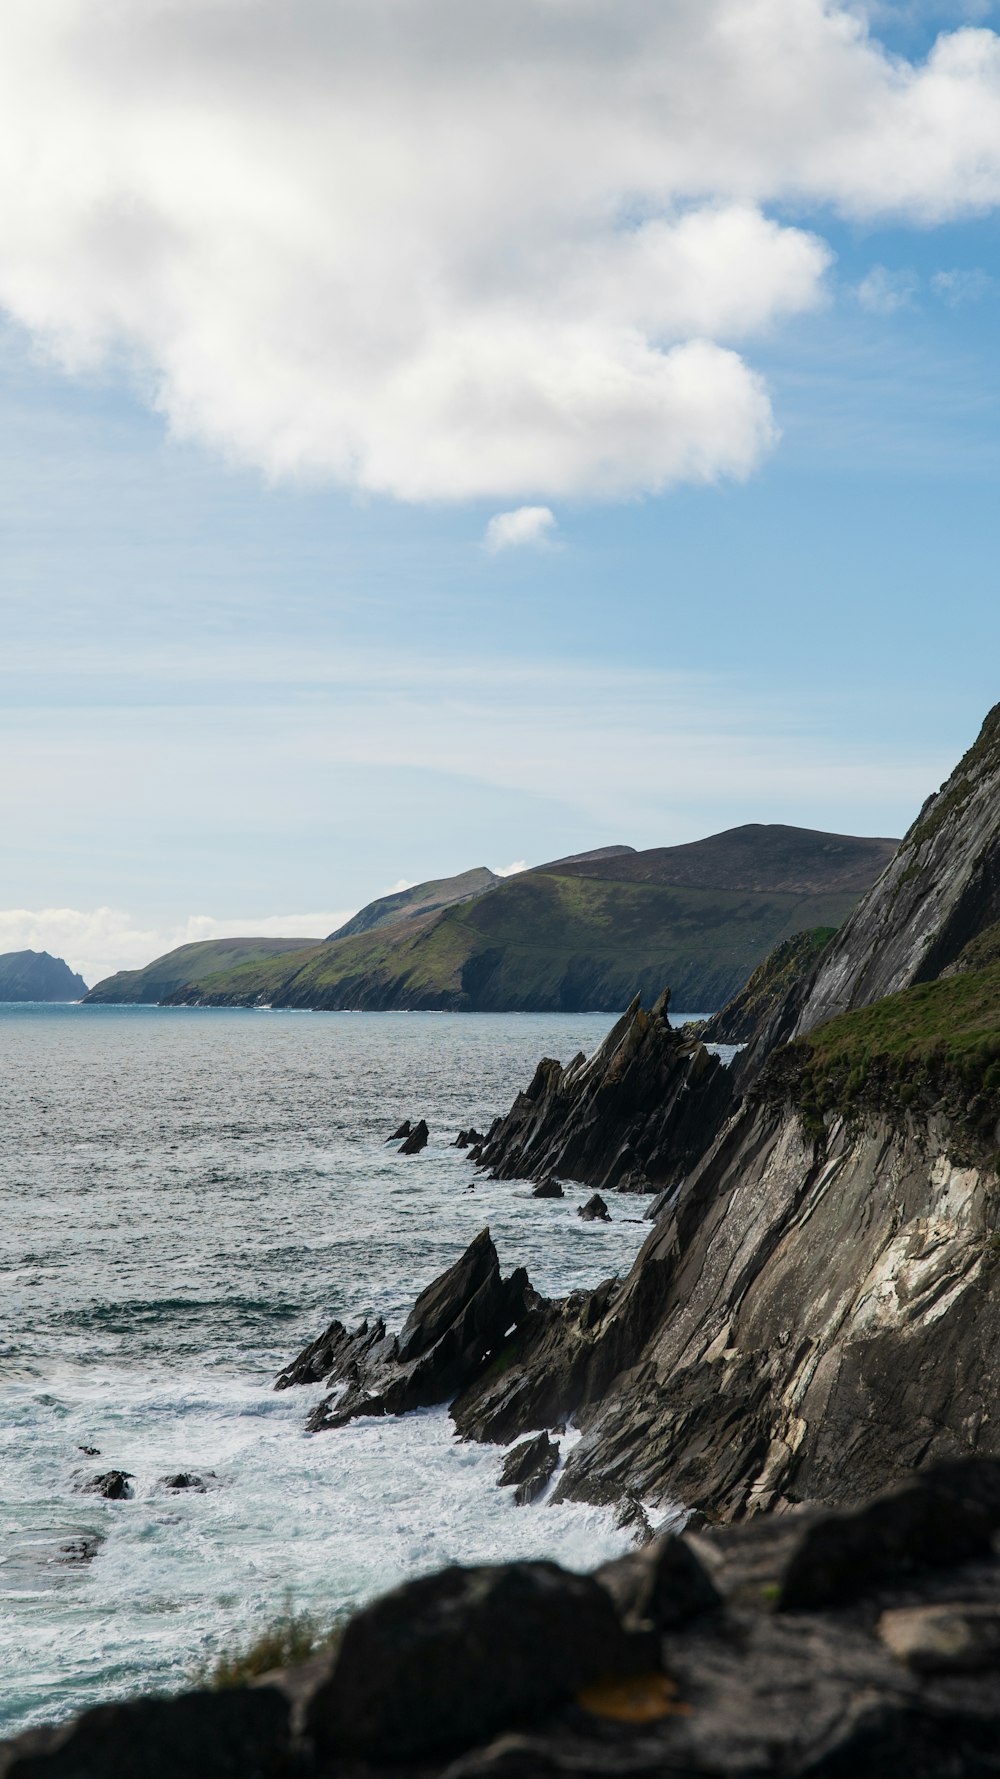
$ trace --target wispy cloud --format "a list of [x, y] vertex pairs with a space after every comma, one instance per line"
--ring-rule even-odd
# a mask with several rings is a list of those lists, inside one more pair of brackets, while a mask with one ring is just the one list
[[949, 270], [943, 269], [933, 274], [930, 282], [933, 292], [954, 308], [980, 301], [995, 288], [995, 281], [983, 268], [954, 268]]
[[919, 284], [918, 276], [914, 271], [905, 268], [892, 270], [881, 264], [873, 266], [856, 288], [855, 295], [860, 305], [870, 313], [885, 316], [893, 315], [899, 310], [913, 307]]

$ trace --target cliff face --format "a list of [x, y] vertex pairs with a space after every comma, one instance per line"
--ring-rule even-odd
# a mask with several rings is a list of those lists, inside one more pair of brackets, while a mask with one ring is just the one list
[[571, 1413], [585, 1430], [559, 1484], [562, 1495], [607, 1500], [631, 1491], [652, 1502], [681, 1501], [722, 1519], [801, 1500], [844, 1501], [940, 1455], [996, 1450], [1000, 1439], [1000, 1369], [995, 1338], [1000, 1295], [1000, 974], [995, 933], [1000, 897], [1000, 708], [946, 785], [925, 807], [895, 859], [844, 928], [770, 1012], [732, 1082], [749, 1090], [726, 1121], [702, 1121], [702, 1155], [687, 1167], [627, 1279], [581, 1303], [554, 1306], [516, 1343], [503, 1374], [465, 1392], [453, 1409], [460, 1431], [477, 1438], [506, 1438]]
[[0, 955], [0, 1002], [75, 1002], [87, 995], [87, 986], [82, 977], [70, 969], [63, 959], [52, 957], [49, 953], [27, 950]]

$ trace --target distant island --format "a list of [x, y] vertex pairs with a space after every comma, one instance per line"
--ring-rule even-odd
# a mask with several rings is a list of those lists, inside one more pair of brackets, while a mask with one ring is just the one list
[[82, 1000], [88, 993], [87, 985], [80, 975], [72, 971], [63, 959], [53, 957], [46, 952], [23, 950], [0, 955], [0, 1003], [45, 1002], [73, 1002]]
[[782, 825], [749, 824], [693, 843], [639, 851], [624, 845], [603, 846], [503, 879], [483, 867], [376, 899], [325, 940], [218, 940], [185, 946], [136, 971], [119, 972], [91, 989], [87, 1002], [369, 1010], [531, 1011], [616, 1011], [638, 994], [652, 998], [669, 981], [676, 1007], [706, 1012], [722, 1007], [777, 944], [807, 929], [839, 927], [892, 858], [897, 840], [839, 835]]

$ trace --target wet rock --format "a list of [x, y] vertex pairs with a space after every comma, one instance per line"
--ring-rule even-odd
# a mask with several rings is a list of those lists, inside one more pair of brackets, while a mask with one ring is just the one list
[[617, 1528], [631, 1533], [636, 1544], [642, 1546], [651, 1543], [656, 1534], [652, 1523], [646, 1510], [637, 1495], [629, 1493], [616, 1513], [615, 1523]]
[[84, 1492], [97, 1494], [108, 1500], [122, 1500], [132, 1498], [134, 1492], [130, 1485], [134, 1479], [132, 1474], [117, 1470], [111, 1470], [88, 1479], [80, 1485]]
[[686, 1540], [671, 1532], [654, 1538], [642, 1549], [603, 1565], [596, 1573], [596, 1578], [610, 1593], [621, 1621], [630, 1629], [663, 1631], [676, 1628], [701, 1614], [717, 1610], [721, 1604], [720, 1597], [709, 1575]]
[[404, 1155], [411, 1155], [421, 1152], [428, 1142], [429, 1132], [426, 1122], [421, 1119], [415, 1127], [411, 1130], [406, 1139], [401, 1145], [398, 1153]]
[[515, 1501], [518, 1506], [530, 1504], [543, 1493], [558, 1466], [560, 1449], [558, 1442], [551, 1441], [547, 1431], [523, 1442], [507, 1454], [498, 1479], [498, 1487], [515, 1487]]
[[572, 1575], [549, 1563], [517, 1563], [497, 1567], [451, 1568], [403, 1586], [357, 1614], [348, 1624], [333, 1672], [309, 1702], [306, 1722], [322, 1760], [351, 1754], [377, 1762], [404, 1761], [467, 1748], [505, 1727], [523, 1722], [557, 1706], [606, 1673], [625, 1672], [637, 1661], [634, 1648], [622, 1632], [609, 1595], [590, 1578]]
[[461, 1130], [455, 1140], [453, 1146], [460, 1148], [467, 1148], [480, 1145], [484, 1140], [483, 1134], [471, 1128]]
[[87, 1563], [93, 1560], [104, 1541], [100, 1533], [85, 1533], [68, 1540], [59, 1547], [59, 1561], [73, 1566]]
[[564, 1188], [555, 1178], [551, 1177], [536, 1186], [532, 1193], [532, 1197], [538, 1199], [560, 1199], [564, 1197]]
[[83, 1455], [92, 1456], [101, 1455], [100, 1449], [93, 1445], [77, 1445], [77, 1448]]
[[0, 1748], [0, 1779], [183, 1779], [287, 1779], [293, 1772], [288, 1700], [275, 1687], [257, 1686], [252, 1688], [186, 1693], [173, 1698], [149, 1698], [99, 1706], [65, 1725], [29, 1731]]
[[958, 1601], [935, 1605], [888, 1610], [878, 1620], [878, 1634], [892, 1654], [919, 1673], [967, 1673], [986, 1668], [1000, 1668], [1000, 1605]]
[[611, 1221], [610, 1214], [604, 1199], [596, 1192], [586, 1203], [578, 1207], [578, 1215], [585, 1220]]
[[216, 1480], [216, 1472], [201, 1473], [185, 1471], [181, 1471], [162, 1477], [159, 1485], [172, 1491], [190, 1491], [202, 1493], [206, 1492], [211, 1482]]
[[339, 1381], [350, 1374], [385, 1337], [385, 1323], [379, 1318], [370, 1327], [367, 1320], [351, 1333], [340, 1320], [333, 1321], [324, 1333], [306, 1347], [276, 1379], [275, 1391], [296, 1385]]
[[478, 1374], [540, 1301], [522, 1268], [504, 1280], [488, 1229], [484, 1229], [459, 1260], [420, 1294], [398, 1337], [385, 1337], [356, 1357], [345, 1372], [342, 1365], [333, 1377], [347, 1381], [346, 1393], [326, 1399], [311, 1415], [306, 1425], [312, 1432], [341, 1426], [360, 1415], [396, 1414], [450, 1400]]
[[406, 1118], [386, 1140], [387, 1143], [401, 1140], [410, 1136], [412, 1127], [411, 1121]]

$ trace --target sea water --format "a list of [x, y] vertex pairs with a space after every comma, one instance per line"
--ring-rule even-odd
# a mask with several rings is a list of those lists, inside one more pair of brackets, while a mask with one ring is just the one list
[[[625, 1546], [611, 1510], [543, 1502], [524, 1509], [496, 1487], [498, 1449], [457, 1442], [444, 1408], [307, 1437], [303, 1425], [320, 1387], [273, 1392], [274, 1375], [336, 1315], [348, 1322], [380, 1314], [398, 1327], [418, 1292], [489, 1225], [505, 1271], [523, 1263], [543, 1294], [561, 1293], [627, 1270], [646, 1233], [644, 1198], [610, 1195], [611, 1224], [580, 1221], [581, 1191], [538, 1202], [524, 1183], [486, 1181], [452, 1142], [461, 1125], [483, 1129], [529, 1080], [539, 1057], [591, 1052], [610, 1028], [610, 1015], [323, 1014], [143, 1008], [0, 1006], [0, 1734], [61, 1717], [107, 1698], [179, 1687], [217, 1652], [246, 1641], [286, 1604], [329, 1621], [388, 1585], [443, 1564], [541, 1555], [586, 1568]], [[385, 1139], [404, 1117], [428, 1119], [432, 1139], [422, 1155], [404, 1159]], [[133, 1499], [110, 1503], [80, 1487], [111, 1467], [133, 1473]], [[161, 1479], [180, 1470], [210, 1475], [205, 1493], [171, 1493]]]

